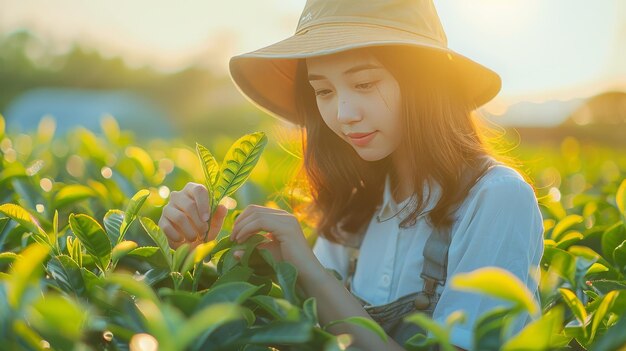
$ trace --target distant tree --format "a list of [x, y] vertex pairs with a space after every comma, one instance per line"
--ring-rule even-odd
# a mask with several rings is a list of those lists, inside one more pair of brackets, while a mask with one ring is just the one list
[[616, 125], [626, 125], [626, 92], [616, 91], [610, 91], [594, 96], [589, 99], [573, 113], [563, 124], [567, 126], [578, 125], [578, 126], [593, 125], [615, 126]]

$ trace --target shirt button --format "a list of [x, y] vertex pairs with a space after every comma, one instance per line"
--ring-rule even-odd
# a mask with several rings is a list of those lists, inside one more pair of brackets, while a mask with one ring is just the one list
[[390, 279], [389, 275], [385, 274], [382, 277], [382, 281], [385, 286], [389, 285], [390, 281]]

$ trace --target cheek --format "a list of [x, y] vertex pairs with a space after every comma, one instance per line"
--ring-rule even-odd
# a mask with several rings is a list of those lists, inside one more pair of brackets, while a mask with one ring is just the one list
[[386, 105], [390, 114], [394, 120], [395, 124], [401, 124], [401, 115], [402, 111], [401, 104], [401, 97], [399, 87], [395, 86], [389, 90], [385, 97]]
[[328, 128], [332, 130], [332, 131], [340, 136], [344, 136], [341, 134], [341, 130], [338, 123], [337, 119], [335, 118], [334, 111], [331, 111], [331, 108], [320, 106], [319, 110], [321, 118]]

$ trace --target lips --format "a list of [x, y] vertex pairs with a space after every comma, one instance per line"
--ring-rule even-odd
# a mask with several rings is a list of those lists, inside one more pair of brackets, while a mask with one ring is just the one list
[[345, 134], [349, 137], [352, 138], [362, 138], [371, 134], [375, 132], [374, 130], [374, 132], [364, 133], [351, 133]]
[[372, 139], [374, 139], [378, 131], [373, 131], [375, 132], [365, 133], [351, 133], [347, 134], [347, 135], [349, 139], [352, 144], [358, 147], [364, 147], [370, 143]]

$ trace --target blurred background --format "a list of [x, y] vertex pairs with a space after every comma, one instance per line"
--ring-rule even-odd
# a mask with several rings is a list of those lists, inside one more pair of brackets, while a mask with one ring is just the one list
[[[5, 117], [7, 133], [18, 134], [36, 130], [44, 115], [56, 119], [56, 137], [79, 125], [99, 133], [103, 116], [115, 116], [121, 129], [133, 131], [138, 139], [175, 138], [193, 147], [195, 140], [208, 145], [220, 138], [234, 138], [255, 130], [268, 130], [270, 142], [278, 138], [276, 126], [281, 123], [252, 106], [237, 90], [228, 75], [227, 67], [230, 56], [257, 49], [290, 36], [295, 30], [305, 0], [232, 0], [219, 2], [214, 0], [192, 0], [176, 3], [161, 0], [107, 1], [54, 0], [0, 0], [0, 113]], [[542, 158], [541, 151], [547, 148], [562, 150], [583, 149], [587, 143], [621, 149], [626, 145], [626, 2], [617, 0], [590, 2], [582, 0], [506, 0], [434, 0], [452, 48], [501, 74], [503, 85], [500, 94], [480, 110], [488, 120], [503, 128], [512, 143], [532, 151], [526, 159]], [[623, 160], [624, 154], [616, 153], [611, 157]]]
[[[0, 0], [0, 112], [7, 119], [7, 130], [32, 129], [45, 113], [57, 118], [59, 134], [75, 123], [95, 128], [102, 113], [116, 116], [122, 128], [141, 129], [144, 135], [173, 136], [195, 139], [217, 134], [241, 134], [240, 128], [254, 128], [258, 124], [274, 122], [272, 118], [254, 109], [238, 92], [227, 74], [228, 57], [264, 46], [290, 36], [294, 31], [305, 0], [213, 1], [190, 0], [180, 3], [157, 0], [118, 1], [40, 0]], [[451, 48], [497, 71], [504, 79], [501, 94], [482, 109], [497, 124], [508, 127], [518, 127], [523, 139], [544, 139], [573, 133], [578, 137], [596, 137], [622, 143], [626, 138], [611, 132], [626, 120], [626, 5], [623, 1], [611, 0], [590, 3], [586, 1], [492, 0], [435, 0], [436, 6], [447, 34]]]

